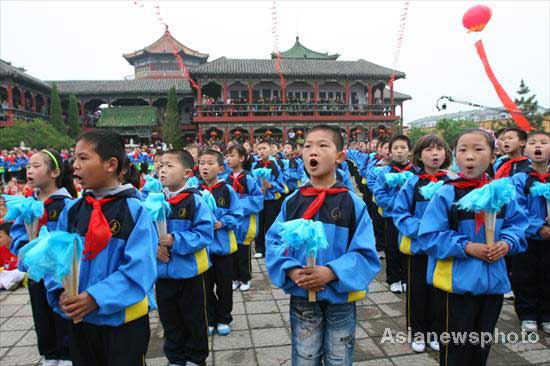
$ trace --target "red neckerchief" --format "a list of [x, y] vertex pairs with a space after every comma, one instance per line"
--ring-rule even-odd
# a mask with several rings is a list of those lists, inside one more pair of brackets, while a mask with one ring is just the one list
[[106, 247], [111, 238], [112, 234], [108, 223], [102, 211], [102, 206], [107, 203], [118, 199], [120, 197], [111, 197], [103, 198], [98, 200], [89, 195], [84, 196], [84, 198], [89, 205], [93, 207], [87, 232], [85, 236], [85, 244], [83, 254], [84, 255], [83, 259], [88, 260], [92, 260]]
[[377, 154], [375, 154], [374, 158], [377, 160], [382, 160], [383, 158], [381, 155]]
[[425, 180], [429, 180], [431, 182], [438, 182], [439, 179], [437, 178], [441, 178], [447, 176], [447, 173], [445, 172], [438, 172], [435, 174], [430, 174], [426, 173], [418, 174], [419, 179]]
[[183, 200], [192, 194], [191, 192], [182, 192], [166, 201], [172, 205], [177, 205]]
[[43, 202], [44, 206], [44, 212], [42, 216], [38, 221], [37, 233], [38, 232], [40, 232], [40, 229], [41, 227], [46, 225], [48, 221], [49, 217], [48, 216], [47, 206], [48, 206], [55, 201], [51, 198], [48, 198]]
[[205, 184], [201, 184], [201, 188], [204, 189], [208, 190], [211, 193], [216, 189], [224, 185], [226, 183], [222, 182], [220, 182], [212, 186], [208, 186]]
[[232, 188], [233, 188], [235, 192], [242, 194], [246, 193], [245, 192], [244, 186], [239, 182], [240, 179], [246, 176], [247, 175], [243, 172], [240, 172], [238, 176], [237, 177], [230, 175], [230, 177], [232, 180]]
[[258, 160], [258, 165], [262, 165], [265, 168], [269, 168], [273, 163], [273, 161], [271, 160], [260, 160], [259, 162]]
[[[454, 186], [460, 189], [477, 188], [481, 188], [491, 181], [485, 173], [481, 178], [475, 179], [469, 179], [465, 178], [461, 172], [459, 175], [460, 179], [449, 182]], [[477, 233], [482, 225], [484, 224], [484, 216], [483, 211], [478, 212], [480, 213], [475, 213], [474, 216], [476, 227], [475, 231], [477, 235]]]
[[347, 192], [349, 188], [317, 188], [309, 186], [305, 187], [301, 187], [299, 190], [301, 195], [306, 196], [317, 196], [313, 202], [311, 203], [302, 216], [302, 218], [307, 219], [312, 219], [319, 210], [324, 202], [327, 195], [333, 195], [338, 193]]
[[511, 159], [502, 164], [495, 174], [495, 179], [499, 179], [505, 177], [509, 177], [512, 169], [513, 165], [522, 161], [528, 160], [528, 158], [524, 156], [519, 157]]
[[400, 173], [406, 171], [410, 170], [413, 166], [413, 164], [412, 163], [408, 163], [404, 168], [400, 168], [394, 164], [391, 165], [391, 168], [395, 170]]
[[546, 183], [546, 179], [549, 178], [550, 178], [550, 173], [548, 173], [542, 174], [535, 171], [533, 171], [529, 173], [529, 175], [534, 177], [538, 179], [541, 183]]

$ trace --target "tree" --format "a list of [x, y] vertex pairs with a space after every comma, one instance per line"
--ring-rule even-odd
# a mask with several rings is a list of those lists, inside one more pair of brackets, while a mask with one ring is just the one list
[[80, 126], [80, 121], [78, 111], [78, 103], [77, 99], [75, 95], [70, 95], [69, 99], [68, 114], [67, 122], [68, 132], [69, 136], [74, 137], [78, 136], [81, 131]]
[[423, 136], [428, 133], [427, 130], [419, 127], [414, 126], [410, 128], [408, 132], [408, 136], [410, 139], [413, 145]]
[[66, 127], [63, 120], [61, 102], [59, 94], [56, 83], [53, 83], [52, 86], [51, 97], [50, 116], [50, 120], [51, 124], [55, 127], [55, 129], [62, 133], [66, 132]]
[[179, 118], [177, 96], [175, 87], [173, 87], [169, 90], [167, 100], [167, 104], [164, 121], [161, 127], [162, 134], [164, 142], [168, 145], [172, 145], [173, 149], [182, 149], [184, 145], [184, 140], [181, 131]]
[[526, 119], [530, 122], [531, 126], [536, 130], [542, 129], [543, 116], [539, 113], [538, 109], [539, 109], [538, 103], [535, 98], [536, 98], [536, 94], [529, 95], [530, 90], [522, 78], [519, 89], [517, 92], [519, 98], [514, 99], [515, 103], [521, 111]]
[[438, 121], [434, 132], [444, 138], [451, 148], [453, 148], [459, 135], [466, 130], [474, 128], [479, 128], [479, 126], [476, 122], [469, 120], [464, 120], [458, 121], [447, 119], [443, 119]]
[[59, 150], [73, 146], [76, 143], [74, 139], [58, 131], [49, 123], [43, 120], [37, 119], [29, 122], [23, 121], [17, 121], [11, 126], [2, 128], [2, 137], [0, 140], [0, 149], [10, 149], [17, 146], [23, 141], [27, 147], [41, 149], [50, 147]]

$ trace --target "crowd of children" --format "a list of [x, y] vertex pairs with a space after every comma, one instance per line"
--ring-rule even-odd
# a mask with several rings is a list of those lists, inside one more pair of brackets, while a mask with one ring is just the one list
[[[79, 296], [71, 297], [52, 279], [28, 283], [39, 351], [48, 365], [144, 365], [149, 339], [149, 312], [157, 307], [164, 334], [164, 352], [170, 365], [204, 365], [208, 356], [208, 337], [214, 333], [224, 337], [231, 333], [233, 291], [249, 291], [252, 285], [251, 257], [264, 258], [271, 282], [289, 294], [293, 365], [351, 365], [355, 340], [356, 302], [367, 296], [368, 286], [380, 269], [380, 259], [386, 259], [386, 281], [392, 293], [406, 292], [406, 322], [413, 335], [411, 346], [415, 352], [423, 352], [427, 345], [440, 353], [440, 365], [485, 365], [491, 345], [439, 342], [441, 332], [493, 332], [502, 307], [504, 294], [515, 294], [515, 307], [523, 330], [550, 332], [550, 289], [546, 284], [550, 262], [550, 203], [532, 187], [550, 183], [550, 136], [542, 131], [528, 134], [514, 127], [502, 131], [496, 141], [488, 132], [479, 129], [464, 131], [454, 143], [454, 154], [443, 139], [429, 133], [413, 146], [406, 135], [345, 145], [341, 134], [330, 126], [317, 126], [306, 132], [304, 146], [291, 143], [281, 145], [263, 141], [256, 144], [213, 144], [208, 149], [193, 144], [181, 150], [151, 152], [147, 148], [128, 151], [117, 134], [99, 129], [81, 134], [73, 153], [66, 157], [52, 149], [33, 151], [26, 164], [26, 180], [34, 198], [44, 203], [45, 211], [39, 223], [51, 229], [77, 233], [85, 242], [80, 268]], [[494, 245], [485, 245], [485, 230], [478, 214], [457, 208], [456, 201], [493, 180], [509, 177], [518, 195], [497, 213]], [[285, 245], [287, 221], [308, 220], [320, 223], [328, 244], [318, 249], [312, 264], [309, 249]], [[29, 240], [23, 220], [0, 226], [0, 247], [4, 269], [16, 266], [18, 252]], [[148, 173], [158, 179], [169, 208], [164, 232], [155, 225], [143, 203], [148, 192], [139, 192]], [[440, 187], [428, 197], [424, 189], [439, 182]], [[18, 273], [28, 270], [19, 262]], [[448, 170], [453, 161], [459, 171]]]

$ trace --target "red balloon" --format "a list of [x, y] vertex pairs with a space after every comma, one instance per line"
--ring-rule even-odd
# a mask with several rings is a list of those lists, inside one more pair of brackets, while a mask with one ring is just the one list
[[471, 32], [479, 32], [483, 30], [491, 18], [492, 14], [491, 10], [488, 6], [482, 5], [477, 5], [470, 8], [464, 13], [463, 20], [463, 26]]

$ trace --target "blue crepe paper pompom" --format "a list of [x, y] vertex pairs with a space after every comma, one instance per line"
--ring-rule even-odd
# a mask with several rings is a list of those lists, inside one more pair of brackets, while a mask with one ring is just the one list
[[384, 176], [385, 179], [387, 184], [391, 187], [395, 187], [402, 186], [408, 179], [414, 175], [412, 172], [408, 171], [402, 171], [404, 172], [394, 173], [386, 173]]
[[503, 178], [492, 181], [481, 188], [475, 189], [463, 197], [457, 202], [457, 206], [462, 210], [471, 211], [478, 213], [482, 211], [495, 213], [499, 211], [503, 206], [516, 198], [516, 192], [510, 178]]
[[420, 188], [420, 192], [423, 197], [428, 200], [432, 200], [431, 199], [438, 190], [444, 185], [444, 181], [441, 180], [437, 182], [431, 182], [428, 184]]

